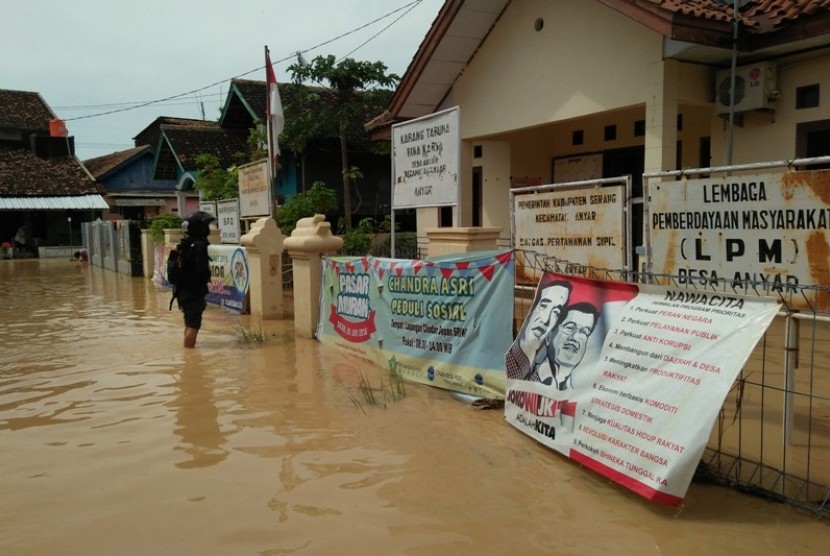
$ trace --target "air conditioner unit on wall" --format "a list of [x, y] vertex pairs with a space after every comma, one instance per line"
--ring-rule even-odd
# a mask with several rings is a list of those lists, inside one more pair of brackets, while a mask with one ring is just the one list
[[[736, 113], [762, 109], [773, 109], [778, 95], [776, 66], [771, 62], [758, 62], [758, 63], [742, 66], [736, 68], [734, 109]], [[730, 107], [731, 69], [717, 71], [715, 97], [716, 113], [720, 115], [729, 113]]]

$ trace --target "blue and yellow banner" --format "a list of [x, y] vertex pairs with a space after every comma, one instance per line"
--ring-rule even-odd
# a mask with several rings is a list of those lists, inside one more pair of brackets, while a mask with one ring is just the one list
[[503, 398], [506, 384], [503, 357], [512, 340], [513, 259], [510, 251], [483, 251], [423, 260], [410, 260], [366, 257], [345, 257], [324, 259], [320, 319], [316, 336], [322, 343], [338, 347], [384, 368], [393, 356], [404, 379], [488, 398]]
[[[244, 314], [248, 313], [249, 271], [247, 255], [245, 248], [234, 245], [212, 245], [207, 246], [210, 259], [211, 280], [208, 285], [209, 291], [206, 297], [206, 301], [211, 304], [220, 306], [232, 312]], [[173, 246], [169, 245], [156, 245], [154, 252], [154, 271], [152, 280], [158, 287], [171, 288], [166, 275], [166, 263], [169, 253]]]

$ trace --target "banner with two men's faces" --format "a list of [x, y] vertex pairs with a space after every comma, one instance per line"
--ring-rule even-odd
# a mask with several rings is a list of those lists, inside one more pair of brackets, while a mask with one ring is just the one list
[[505, 419], [513, 426], [547, 446], [651, 500], [674, 506], [682, 502], [722, 404], [752, 351], [779, 309], [775, 298], [753, 298], [724, 293], [599, 281], [547, 273], [541, 278], [530, 313], [505, 357], [507, 376]]

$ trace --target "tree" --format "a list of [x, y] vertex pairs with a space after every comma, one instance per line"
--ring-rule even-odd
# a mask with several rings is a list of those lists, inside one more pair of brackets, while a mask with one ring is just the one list
[[202, 200], [221, 200], [238, 196], [238, 169], [236, 165], [228, 169], [220, 167], [218, 158], [212, 154], [200, 154], [194, 159], [199, 170], [193, 188], [201, 193]]
[[316, 57], [308, 64], [293, 64], [288, 69], [295, 83], [311, 82], [327, 87], [314, 93], [327, 97], [328, 102], [322, 102], [308, 115], [316, 115], [314, 129], [324, 129], [326, 121], [337, 123], [337, 135], [340, 141], [344, 210], [346, 231], [351, 231], [351, 177], [353, 173], [348, 160], [348, 148], [350, 129], [353, 133], [356, 126], [362, 131], [362, 125], [367, 119], [367, 107], [375, 108], [380, 94], [388, 97], [390, 90], [400, 79], [396, 74], [386, 74], [387, 66], [381, 62], [363, 62], [348, 58], [337, 62], [333, 55]]
[[337, 200], [335, 191], [329, 188], [322, 182], [318, 181], [313, 184], [311, 188], [290, 198], [288, 202], [277, 209], [275, 219], [283, 235], [290, 236], [295, 227], [298, 220], [319, 213], [325, 213], [337, 208]]

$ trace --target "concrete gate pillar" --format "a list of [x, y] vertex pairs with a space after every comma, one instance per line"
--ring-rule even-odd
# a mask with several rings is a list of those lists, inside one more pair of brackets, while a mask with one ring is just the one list
[[278, 319], [284, 317], [282, 273], [282, 254], [284, 237], [273, 218], [264, 217], [257, 220], [251, 227], [248, 233], [242, 236], [240, 242], [246, 249], [248, 257], [249, 272], [250, 311], [252, 319]]
[[289, 238], [285, 239], [284, 246], [293, 259], [294, 310], [295, 334], [300, 337], [310, 339], [314, 338], [319, 317], [319, 310], [322, 276], [321, 261], [323, 253], [333, 253], [342, 247], [343, 239], [331, 234], [331, 224], [325, 221], [324, 215], [317, 214], [313, 216], [299, 220], [296, 227]]

